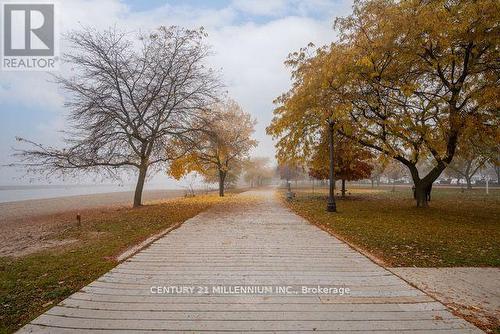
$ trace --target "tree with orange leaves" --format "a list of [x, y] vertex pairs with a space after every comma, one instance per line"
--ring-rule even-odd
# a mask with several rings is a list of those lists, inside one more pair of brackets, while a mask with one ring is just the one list
[[246, 113], [236, 101], [228, 99], [219, 103], [211, 110], [212, 116], [208, 118], [200, 119], [199, 130], [189, 141], [190, 146], [187, 154], [174, 161], [170, 166], [168, 173], [177, 179], [191, 172], [197, 172], [204, 176], [207, 181], [218, 180], [219, 186], [219, 196], [223, 197], [228, 176], [234, 178], [240, 171], [244, 160], [248, 159], [250, 150], [257, 145], [257, 141], [252, 138], [255, 123], [250, 114]]
[[[372, 153], [361, 146], [344, 137], [337, 135], [335, 139], [335, 155], [336, 159], [335, 170], [335, 179], [341, 179], [341, 191], [342, 197], [345, 197], [346, 191], [345, 182], [359, 180], [369, 178], [373, 168], [372, 161], [374, 157]], [[320, 143], [316, 148], [311, 160], [308, 162], [308, 172], [310, 176], [316, 179], [323, 180], [328, 179], [329, 175], [328, 146], [328, 142], [326, 136], [324, 136]]]

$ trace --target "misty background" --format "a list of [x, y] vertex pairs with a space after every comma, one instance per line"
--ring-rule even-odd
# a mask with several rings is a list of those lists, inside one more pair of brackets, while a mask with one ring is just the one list
[[[254, 136], [259, 142], [258, 147], [252, 151], [252, 156], [268, 157], [274, 160], [274, 146], [271, 138], [266, 135], [265, 129], [272, 119], [273, 99], [290, 88], [290, 72], [283, 63], [289, 53], [295, 51], [311, 42], [318, 46], [331, 42], [336, 38], [332, 28], [335, 17], [347, 15], [351, 11], [352, 0], [311, 0], [305, 1], [293, 0], [235, 1], [221, 0], [207, 2], [200, 0], [178, 1], [153, 0], [149, 1], [133, 0], [67, 0], [55, 2], [58, 28], [61, 35], [86, 25], [102, 30], [114, 26], [131, 34], [148, 31], [157, 27], [175, 25], [191, 28], [203, 26], [208, 34], [208, 42], [214, 54], [210, 57], [210, 66], [220, 70], [229, 95], [239, 102], [243, 108], [258, 120]], [[15, 162], [11, 156], [16, 145], [16, 136], [57, 147], [62, 145], [62, 132], [66, 127], [64, 103], [66, 97], [51, 80], [50, 74], [41, 72], [0, 72], [0, 112], [2, 116], [0, 136], [0, 166]], [[21, 170], [3, 166], [0, 170], [0, 202], [11, 200], [72, 195], [102, 192], [132, 190], [136, 175], [123, 175], [122, 181], [108, 180], [86, 176], [64, 179], [42, 179], [27, 175]], [[147, 181], [146, 189], [177, 188], [186, 186], [160, 173]], [[66, 46], [64, 40], [59, 36], [60, 52], [64, 53]], [[99, 187], [75, 187], [82, 184], [99, 184]], [[71, 70], [63, 66], [62, 71]]]

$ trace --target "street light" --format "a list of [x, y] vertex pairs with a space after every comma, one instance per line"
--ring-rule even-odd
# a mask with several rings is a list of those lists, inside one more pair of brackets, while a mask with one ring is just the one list
[[334, 120], [328, 120], [329, 152], [330, 167], [329, 170], [329, 196], [327, 206], [327, 212], [336, 212], [336, 206], [334, 194], [335, 181], [334, 172]]

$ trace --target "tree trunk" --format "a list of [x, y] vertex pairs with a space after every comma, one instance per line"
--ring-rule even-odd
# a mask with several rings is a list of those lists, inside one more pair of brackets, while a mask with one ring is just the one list
[[500, 166], [495, 166], [495, 170], [497, 177], [497, 185], [499, 185], [500, 187]]
[[346, 192], [345, 181], [346, 183], [345, 179], [342, 179], [342, 187], [341, 189], [342, 197], [345, 197]]
[[427, 195], [426, 190], [427, 186], [422, 183], [424, 182], [418, 182], [415, 186], [415, 198], [417, 202], [417, 207], [425, 208], [428, 207]]
[[414, 197], [417, 203], [417, 207], [422, 208], [428, 208], [428, 201], [430, 201], [433, 182], [437, 179], [447, 165], [441, 164], [434, 167], [425, 177], [421, 179], [418, 174], [418, 171], [415, 165], [408, 166], [414, 183]]
[[147, 173], [148, 165], [145, 163], [141, 163], [141, 165], [139, 169], [139, 174], [135, 190], [133, 207], [138, 207], [142, 205], [142, 197], [143, 189]]
[[373, 190], [374, 186], [374, 179], [371, 179], [371, 187]]
[[466, 183], [467, 185], [467, 189], [470, 189], [468, 190], [472, 189], [471, 177], [465, 177]]
[[471, 179], [473, 175], [473, 173], [471, 173], [472, 165], [473, 161], [468, 159], [465, 172], [465, 178], [467, 186], [467, 189], [472, 189]]
[[221, 171], [219, 171], [219, 195], [220, 197], [224, 197], [224, 185], [226, 174], [225, 172]]

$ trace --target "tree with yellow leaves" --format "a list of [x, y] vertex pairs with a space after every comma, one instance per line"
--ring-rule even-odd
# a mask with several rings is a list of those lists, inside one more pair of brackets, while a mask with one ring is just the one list
[[225, 186], [228, 180], [228, 176], [236, 177], [240, 170], [242, 162], [248, 159], [250, 150], [257, 145], [257, 141], [251, 138], [254, 131], [255, 121], [250, 114], [246, 113], [236, 101], [228, 99], [215, 105], [213, 109], [208, 112], [210, 116], [200, 119], [199, 130], [196, 135], [191, 138], [189, 152], [184, 156], [174, 161], [170, 166], [168, 173], [177, 179], [191, 172], [197, 172], [203, 175], [207, 181], [218, 180], [219, 186], [219, 195], [223, 198]]
[[[452, 160], [467, 128], [475, 127], [477, 132], [487, 134], [498, 130], [499, 119], [500, 37], [500, 4], [493, 0], [463, 1], [370, 0], [355, 2], [353, 14], [335, 22], [340, 38], [338, 42], [320, 49], [311, 56], [306, 48], [292, 55], [288, 62], [293, 68], [294, 87], [277, 100], [278, 107], [268, 132], [278, 138], [278, 157], [294, 147], [307, 157], [309, 147], [318, 140], [318, 129], [326, 122], [331, 121], [340, 134], [376, 152], [398, 161], [407, 167], [414, 181], [417, 206], [428, 207], [427, 194], [433, 183]], [[432, 159], [432, 169], [424, 172], [418, 168], [419, 162]]]

